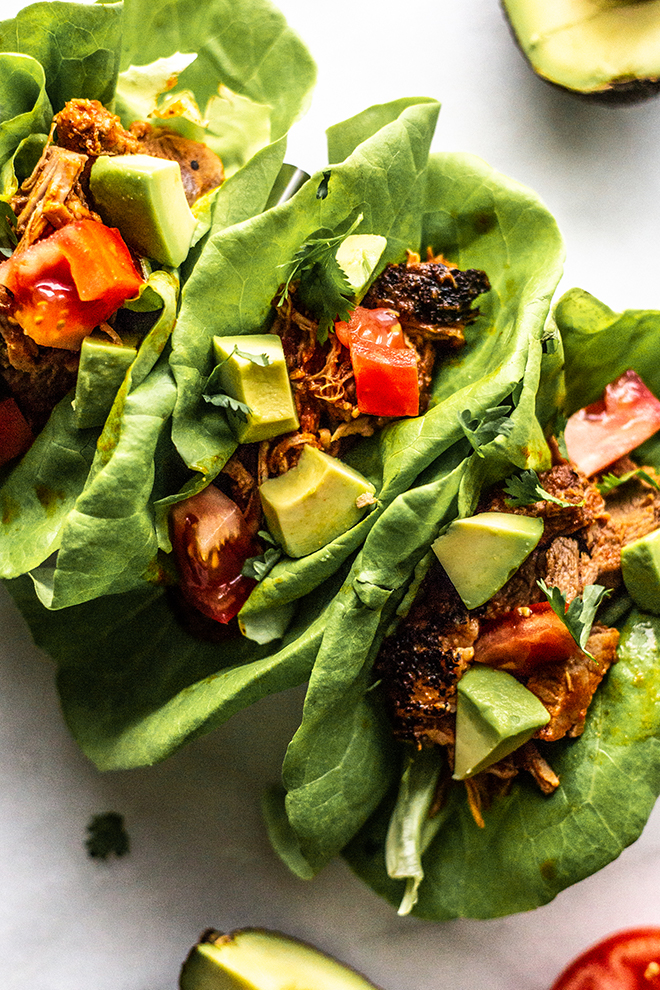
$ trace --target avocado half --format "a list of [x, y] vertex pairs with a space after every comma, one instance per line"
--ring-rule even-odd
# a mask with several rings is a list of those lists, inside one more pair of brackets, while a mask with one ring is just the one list
[[502, 0], [502, 5], [518, 45], [534, 70], [544, 80], [573, 93], [608, 103], [638, 102], [660, 93], [660, 0]]
[[182, 990], [379, 990], [359, 974], [311, 946], [278, 932], [261, 929], [243, 929], [224, 934], [208, 929], [191, 951], [182, 968], [179, 985]]

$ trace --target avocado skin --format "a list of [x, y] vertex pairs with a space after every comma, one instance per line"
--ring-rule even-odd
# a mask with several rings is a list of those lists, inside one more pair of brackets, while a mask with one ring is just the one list
[[571, 95], [585, 102], [596, 103], [607, 106], [620, 106], [637, 104], [648, 100], [660, 94], [660, 78], [653, 77], [633, 79], [619, 82], [613, 81], [606, 87], [600, 90], [592, 91], [584, 91], [562, 84], [543, 75], [532, 63], [521, 43], [510, 19], [505, 0], [499, 0], [509, 30], [517, 47], [532, 70], [540, 79], [554, 89]]

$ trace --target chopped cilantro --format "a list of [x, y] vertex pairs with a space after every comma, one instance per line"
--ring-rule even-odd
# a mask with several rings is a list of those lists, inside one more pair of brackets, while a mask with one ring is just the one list
[[251, 410], [247, 405], [228, 395], [222, 389], [220, 370], [223, 364], [219, 364], [214, 369], [205, 384], [202, 396], [205, 401], [216, 406], [231, 410], [240, 420], [247, 423], [247, 417]]
[[577, 644], [590, 659], [595, 660], [592, 654], [586, 650], [586, 644], [589, 637], [597, 609], [604, 598], [610, 594], [611, 590], [599, 585], [589, 585], [584, 588], [583, 597], [576, 596], [567, 607], [566, 596], [556, 587], [548, 588], [544, 580], [539, 580], [537, 583], [546, 596], [553, 610], [562, 621]]
[[119, 857], [128, 853], [130, 846], [129, 837], [124, 827], [124, 820], [122, 815], [115, 812], [110, 812], [94, 815], [87, 826], [88, 837], [85, 842], [89, 857], [105, 860], [112, 854]]
[[279, 305], [287, 299], [291, 281], [299, 279], [298, 295], [302, 302], [319, 319], [318, 340], [322, 344], [327, 340], [328, 334], [336, 319], [349, 320], [354, 301], [354, 290], [336, 259], [336, 251], [342, 241], [356, 230], [364, 217], [360, 214], [347, 232], [335, 236], [326, 231], [320, 231], [301, 246], [293, 259], [292, 268], [287, 278], [279, 298]]
[[329, 191], [329, 182], [331, 175], [331, 170], [324, 171], [320, 182], [316, 192], [316, 198], [322, 200], [328, 197], [327, 196]]
[[617, 476], [611, 473], [603, 476], [597, 483], [597, 487], [601, 495], [605, 496], [616, 488], [626, 483], [636, 477], [641, 478], [657, 490], [660, 490], [660, 484], [641, 468], [638, 468], [625, 473], [621, 476]]
[[523, 472], [519, 475], [510, 477], [504, 485], [504, 489], [510, 497], [505, 499], [506, 504], [511, 507], [519, 507], [533, 504], [539, 501], [547, 501], [562, 507], [579, 506], [584, 505], [584, 498], [579, 502], [572, 502], [557, 497], [546, 491], [541, 485], [537, 472], [532, 469]]
[[510, 416], [511, 408], [508, 404], [485, 409], [482, 419], [474, 417], [469, 409], [464, 410], [459, 416], [459, 423], [466, 437], [478, 456], [484, 457], [480, 447], [486, 444], [499, 435], [509, 436], [514, 427], [514, 423]]
[[274, 566], [280, 558], [282, 553], [281, 549], [273, 546], [271, 546], [261, 555], [247, 559], [241, 571], [242, 576], [258, 581], [262, 580]]

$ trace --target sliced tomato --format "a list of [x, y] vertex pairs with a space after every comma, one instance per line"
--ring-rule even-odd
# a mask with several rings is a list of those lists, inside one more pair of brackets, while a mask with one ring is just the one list
[[580, 410], [568, 419], [565, 432], [566, 447], [571, 460], [588, 476], [602, 470], [652, 436], [660, 427], [660, 402], [646, 386], [636, 372], [628, 370], [607, 386], [601, 400]]
[[260, 554], [261, 550], [237, 505], [217, 488], [211, 485], [200, 493], [175, 505], [170, 514], [170, 527], [173, 549], [180, 576], [181, 590], [186, 600], [205, 615], [219, 622], [226, 623], [235, 617], [256, 584], [254, 580], [242, 576], [241, 571], [247, 559]]
[[572, 962], [562, 973], [552, 986], [551, 990], [653, 990], [660, 987], [660, 927], [647, 927], [618, 932], [597, 943]]
[[13, 296], [12, 315], [27, 334], [40, 345], [77, 350], [85, 336], [115, 312], [125, 300], [137, 294], [144, 281], [136, 269], [129, 251], [117, 230], [92, 220], [82, 220], [67, 225], [10, 258], [0, 266], [0, 282], [8, 288]]
[[34, 437], [32, 431], [13, 398], [7, 398], [0, 401], [0, 466], [4, 464], [26, 452], [32, 444]]
[[349, 322], [336, 322], [335, 331], [341, 342], [349, 348], [356, 386], [358, 408], [362, 413], [385, 417], [416, 416], [419, 411], [419, 390], [416, 352], [407, 346], [397, 315], [393, 310], [383, 308], [369, 309], [357, 306], [353, 312]]
[[516, 609], [497, 620], [483, 623], [480, 635], [475, 644], [474, 661], [522, 675], [530, 673], [539, 665], [567, 659], [579, 649], [566, 627], [547, 601]]

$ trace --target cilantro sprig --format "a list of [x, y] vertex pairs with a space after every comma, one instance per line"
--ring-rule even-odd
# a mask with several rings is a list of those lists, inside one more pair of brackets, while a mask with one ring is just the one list
[[222, 382], [222, 367], [234, 354], [249, 361], [254, 364], [264, 367], [271, 365], [271, 358], [266, 352], [260, 353], [253, 353], [241, 349], [236, 344], [233, 349], [213, 370], [206, 381], [202, 395], [205, 402], [228, 409], [236, 415], [241, 421], [246, 422], [251, 410], [249, 406], [237, 399], [227, 394], [224, 390]]
[[335, 256], [338, 246], [356, 230], [364, 217], [360, 214], [347, 232], [334, 236], [322, 229], [302, 245], [294, 257], [291, 268], [277, 302], [281, 305], [287, 300], [292, 281], [299, 280], [298, 296], [306, 307], [317, 316], [319, 323], [317, 336], [320, 343], [324, 343], [336, 319], [349, 320], [354, 303], [354, 290]]
[[281, 557], [282, 553], [281, 547], [275, 546], [270, 533], [260, 530], [257, 535], [263, 540], [271, 544], [263, 554], [246, 559], [241, 572], [242, 575], [257, 581], [261, 581], [270, 571]]
[[567, 605], [566, 596], [556, 587], [549, 588], [541, 578], [537, 583], [545, 595], [553, 610], [565, 625], [575, 642], [589, 658], [595, 661], [594, 656], [585, 648], [587, 643], [598, 607], [605, 597], [610, 594], [611, 590], [599, 585], [587, 585], [584, 589], [582, 597], [577, 596]]
[[637, 468], [619, 476], [609, 473], [603, 476], [597, 483], [597, 487], [601, 495], [605, 496], [618, 487], [637, 477], [645, 481], [657, 490], [660, 490], [660, 484], [641, 468]]
[[539, 501], [547, 501], [562, 507], [580, 506], [584, 505], [584, 498], [579, 502], [572, 502], [555, 496], [545, 490], [542, 486], [536, 470], [531, 469], [508, 478], [504, 486], [504, 491], [510, 496], [504, 500], [509, 507], [519, 507], [533, 504]]
[[514, 428], [514, 422], [510, 415], [512, 408], [508, 405], [501, 405], [490, 407], [485, 410], [481, 418], [475, 417], [468, 408], [459, 414], [459, 422], [464, 434], [475, 452], [480, 458], [485, 456], [480, 448], [500, 435], [508, 436]]

